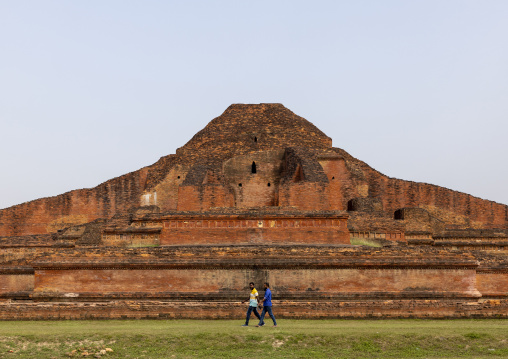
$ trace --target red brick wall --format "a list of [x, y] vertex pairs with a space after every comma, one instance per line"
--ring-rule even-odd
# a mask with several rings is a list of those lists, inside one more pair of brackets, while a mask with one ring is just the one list
[[466, 297], [477, 297], [481, 296], [476, 287], [474, 269], [434, 269], [430, 268], [420, 269], [394, 267], [396, 268], [369, 269], [359, 268], [325, 269], [312, 271], [308, 270], [304, 271], [291, 269], [283, 270], [271, 270], [269, 274], [270, 284], [275, 288], [291, 292], [300, 293], [311, 290], [332, 293], [338, 293], [342, 296], [355, 295], [390, 296], [407, 296], [436, 295]]
[[329, 186], [328, 196], [331, 210], [346, 210], [348, 200], [352, 198], [351, 196], [355, 191], [355, 185], [343, 158], [328, 158], [317, 158], [324, 171], [328, 179], [329, 183], [328, 188]]
[[261, 176], [258, 176], [230, 185], [234, 193], [235, 203], [235, 207], [240, 208], [250, 208], [270, 206], [275, 206], [278, 204], [277, 189], [277, 183]]
[[0, 211], [0, 236], [14, 236], [30, 234], [41, 234], [53, 232], [72, 225], [86, 223], [101, 217], [111, 217], [118, 211], [127, 211], [130, 207], [138, 206], [144, 185], [147, 170], [143, 169], [111, 180], [91, 189], [76, 190], [58, 196], [40, 199], [8, 208]]
[[178, 205], [177, 207], [178, 211], [205, 211], [215, 207], [232, 207], [233, 198], [230, 192], [222, 185], [206, 184], [207, 185], [195, 186], [180, 186], [178, 193]]
[[316, 210], [330, 210], [331, 208], [328, 196], [328, 187], [326, 183], [312, 182], [297, 182], [295, 183], [287, 183], [280, 186], [279, 195], [279, 205], [282, 207], [296, 207], [301, 210], [307, 210], [311, 211]]
[[34, 287], [34, 277], [33, 273], [0, 273], [0, 298], [22, 292], [26, 292], [29, 293], [33, 291]]
[[160, 245], [195, 244], [245, 243], [309, 243], [346, 244], [350, 243], [346, 219], [303, 218], [245, 219], [231, 217], [227, 219], [188, 219], [168, 220], [164, 221], [160, 239]]
[[[246, 155], [234, 157], [225, 162], [223, 166], [225, 179], [234, 194], [235, 201], [234, 206], [240, 208], [248, 208], [270, 206], [278, 206], [278, 201], [277, 194], [284, 154], [284, 150], [276, 150], [272, 151], [262, 151]], [[255, 169], [255, 173], [252, 172], [254, 163]]]
[[[162, 211], [176, 210], [178, 205], [178, 198], [179, 186], [181, 186], [186, 176], [190, 166], [175, 165], [160, 182], [155, 186], [153, 190], [148, 196], [149, 200], [148, 203], [144, 203], [144, 205], [156, 205], [160, 207]], [[152, 197], [156, 196], [156, 200]]]
[[[440, 297], [477, 298], [481, 296], [476, 288], [475, 269], [420, 269], [400, 267], [379, 269], [349, 268], [309, 268], [301, 267], [285, 269], [265, 269], [265, 280], [269, 282], [273, 291], [279, 293], [279, 299], [288, 299], [292, 297], [310, 300], [330, 295], [338, 299], [363, 297], [368, 298], [403, 298]], [[65, 298], [86, 298], [87, 295], [98, 296], [113, 294], [120, 298], [130, 293], [148, 294], [152, 296], [164, 297], [166, 293], [194, 293], [198, 295], [207, 295], [209, 300], [213, 300], [214, 296], [220, 296], [222, 291], [237, 293], [239, 298], [244, 294], [246, 284], [258, 275], [256, 270], [248, 267], [223, 269], [219, 268], [177, 269], [152, 269], [148, 265], [146, 269], [35, 269], [34, 295], [38, 298], [48, 297]]]
[[498, 228], [508, 228], [508, 206], [494, 202], [482, 199], [463, 193], [424, 183], [419, 183], [388, 178], [378, 174], [371, 177], [369, 183], [369, 195], [378, 198], [382, 200], [385, 211], [394, 212], [396, 209], [406, 207], [422, 207], [428, 209], [432, 214], [448, 223], [454, 223], [468, 226], [467, 218], [471, 218], [471, 225]]
[[[243, 318], [246, 307], [239, 302], [246, 299], [248, 281], [254, 281], [258, 286], [265, 281], [270, 282], [274, 295], [274, 311], [279, 318], [394, 317], [508, 317], [508, 299], [506, 274], [503, 269], [478, 269], [478, 260], [481, 266], [500, 267], [504, 262], [502, 256], [478, 258], [456, 251], [451, 252], [433, 248], [371, 248], [332, 246], [272, 245], [208, 246], [170, 246], [154, 248], [129, 248], [105, 247], [37, 249], [40, 253], [30, 253], [30, 263], [25, 263], [23, 268], [11, 263], [21, 260], [16, 256], [5, 257], [0, 277], [0, 299], [24, 292], [27, 300], [31, 287], [34, 301], [49, 301], [44, 303], [0, 301], [0, 319], [129, 318]], [[30, 271], [30, 265], [35, 268], [35, 277]]]
[[504, 297], [508, 296], [508, 269], [501, 269], [497, 270], [478, 271], [476, 281], [478, 289], [484, 297]]
[[244, 273], [234, 273], [238, 276], [233, 276], [231, 271], [225, 270], [215, 270], [211, 271], [191, 269], [180, 269], [176, 270], [164, 269], [151, 270], [150, 267], [146, 270], [140, 269], [104, 269], [48, 270], [37, 270], [35, 274], [35, 292], [38, 296], [44, 293], [52, 294], [79, 293], [97, 294], [126, 293], [148, 293], [152, 295], [164, 292], [196, 292], [201, 293], [217, 292], [227, 284], [232, 289], [242, 289], [249, 280]]

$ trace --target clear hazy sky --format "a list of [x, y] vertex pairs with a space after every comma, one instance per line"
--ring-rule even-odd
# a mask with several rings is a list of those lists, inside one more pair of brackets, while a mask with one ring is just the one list
[[333, 143], [390, 177], [435, 184], [508, 205], [508, 0], [336, 1], [48, 1], [0, 0], [0, 208], [77, 189], [90, 187], [156, 162], [160, 157], [173, 153], [232, 103], [278, 102], [310, 121], [333, 139]]

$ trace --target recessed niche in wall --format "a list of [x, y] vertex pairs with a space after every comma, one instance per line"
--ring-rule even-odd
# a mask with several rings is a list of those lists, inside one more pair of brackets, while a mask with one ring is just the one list
[[270, 187], [271, 185], [271, 183], [268, 183], [267, 186]]
[[242, 183], [239, 183], [238, 186], [241, 187], [242, 187]]
[[252, 162], [251, 171], [252, 175], [253, 174], [257, 173], [256, 163], [254, 162]]

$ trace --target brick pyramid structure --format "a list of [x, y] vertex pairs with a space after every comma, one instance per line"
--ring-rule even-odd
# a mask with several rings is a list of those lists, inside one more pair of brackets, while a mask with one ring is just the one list
[[271, 283], [281, 317], [472, 317], [506, 316], [508, 305], [508, 206], [433, 185], [400, 180], [385, 176], [341, 149], [332, 147], [332, 140], [312, 124], [279, 104], [242, 105], [236, 103], [212, 121], [174, 154], [163, 157], [153, 165], [108, 181], [94, 188], [77, 190], [53, 197], [40, 199], [0, 210], [0, 319], [41, 318], [241, 317], [244, 309], [239, 304], [250, 281]]
[[[155, 164], [105, 182], [94, 188], [77, 190], [53, 197], [36, 200], [0, 210], [0, 236], [19, 236], [52, 233], [73, 225], [80, 225], [101, 218], [111, 218], [140, 206], [157, 205], [161, 211], [184, 210], [204, 211], [217, 207], [242, 208], [291, 206], [308, 210], [350, 210], [350, 228], [356, 231], [369, 229], [385, 232], [407, 229], [390, 222], [397, 210], [398, 219], [421, 218], [434, 218], [434, 224], [412, 229], [438, 235], [437, 221], [450, 229], [464, 230], [473, 229], [508, 229], [508, 206], [433, 185], [396, 179], [385, 176], [341, 149], [332, 147], [332, 140], [308, 121], [296, 115], [280, 104], [241, 105], [237, 104], [229, 107], [223, 114], [212, 121], [174, 154], [163, 157]], [[316, 200], [308, 202], [309, 195], [295, 198], [291, 194], [297, 190], [290, 183], [299, 183], [317, 187], [312, 194]], [[376, 216], [377, 221], [372, 221], [371, 216], [384, 214], [388, 221]], [[256, 175], [252, 175], [252, 163], [256, 164]], [[198, 199], [191, 195], [192, 191], [199, 195]], [[362, 216], [352, 216], [358, 212], [363, 212]], [[256, 193], [257, 200], [249, 193]]]

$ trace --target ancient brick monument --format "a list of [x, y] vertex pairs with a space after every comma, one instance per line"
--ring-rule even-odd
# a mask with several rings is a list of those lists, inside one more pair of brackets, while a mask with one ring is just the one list
[[174, 154], [162, 158], [154, 164], [106, 182], [92, 189], [75, 190], [55, 197], [41, 199], [0, 210], [0, 319], [111, 318], [242, 318], [245, 308], [238, 303], [245, 298], [248, 283], [269, 281], [273, 291], [277, 316], [285, 317], [508, 317], [508, 206], [429, 184], [411, 182], [387, 177], [341, 149], [332, 147], [332, 140], [310, 123], [279, 104], [242, 105], [237, 103], [212, 121]]

